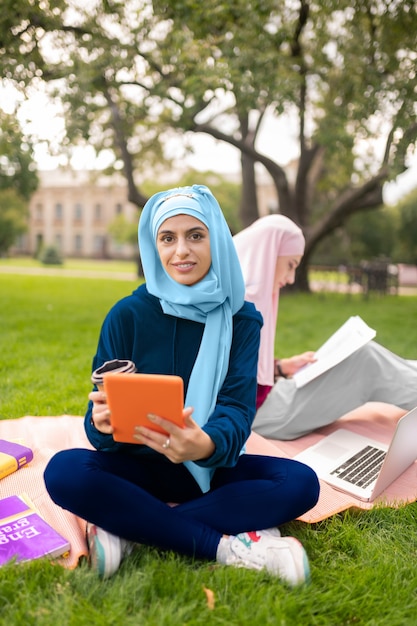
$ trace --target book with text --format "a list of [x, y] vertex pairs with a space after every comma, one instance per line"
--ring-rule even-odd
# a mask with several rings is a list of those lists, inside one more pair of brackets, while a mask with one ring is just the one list
[[6, 440], [0, 438], [0, 479], [16, 471], [30, 462], [33, 458], [33, 451], [28, 447], [19, 443]]
[[0, 567], [14, 558], [18, 561], [28, 561], [44, 557], [56, 557], [64, 555], [70, 550], [70, 543], [49, 525], [39, 514], [32, 504], [27, 501], [27, 497], [15, 495], [0, 499]]
[[360, 316], [352, 316], [316, 351], [315, 355], [316, 361], [301, 368], [293, 377], [297, 388], [302, 387], [314, 379], [344, 360], [375, 337], [377, 332], [367, 325]]

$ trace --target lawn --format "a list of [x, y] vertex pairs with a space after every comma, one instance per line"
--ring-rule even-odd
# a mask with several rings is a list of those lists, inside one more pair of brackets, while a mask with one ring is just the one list
[[[412, 626], [416, 623], [417, 587], [417, 504], [396, 510], [381, 508], [368, 512], [350, 511], [315, 525], [293, 522], [283, 529], [285, 534], [294, 534], [304, 543], [310, 557], [313, 581], [309, 587], [292, 589], [266, 574], [202, 563], [152, 549], [139, 548], [123, 563], [119, 572], [108, 581], [100, 582], [85, 561], [73, 572], [43, 561], [0, 568], [0, 625], [119, 625], [269, 625], [368, 625]], [[91, 364], [102, 319], [113, 302], [132, 291], [138, 281], [112, 279], [110, 272], [108, 280], [99, 280], [0, 274], [1, 305], [0, 310], [0, 419], [9, 419], [27, 415], [84, 414], [89, 386]], [[276, 350], [281, 356], [316, 348], [351, 314], [359, 314], [370, 325], [377, 329], [377, 339], [387, 347], [409, 358], [417, 358], [417, 297], [373, 296], [367, 299], [339, 294], [300, 294], [282, 296], [279, 311], [280, 329]], [[214, 610], [207, 606], [205, 588], [214, 592]]]

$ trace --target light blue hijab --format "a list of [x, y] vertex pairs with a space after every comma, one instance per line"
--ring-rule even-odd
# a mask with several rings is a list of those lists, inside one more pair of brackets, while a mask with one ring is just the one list
[[[184, 406], [194, 406], [193, 418], [202, 428], [216, 406], [217, 397], [228, 370], [233, 328], [232, 316], [243, 306], [245, 289], [242, 272], [230, 231], [219, 205], [210, 190], [205, 185], [192, 185], [157, 193], [148, 200], [143, 209], [139, 224], [139, 249], [148, 292], [159, 299], [164, 313], [178, 317], [203, 323], [205, 327], [199, 351], [190, 378]], [[158, 229], [165, 220], [180, 214], [190, 215], [201, 221], [209, 230], [212, 262], [208, 274], [199, 282], [191, 286], [182, 285], [168, 275], [161, 263], [156, 244]], [[185, 464], [198, 483], [203, 492], [209, 491], [213, 470], [201, 467], [189, 460]]]

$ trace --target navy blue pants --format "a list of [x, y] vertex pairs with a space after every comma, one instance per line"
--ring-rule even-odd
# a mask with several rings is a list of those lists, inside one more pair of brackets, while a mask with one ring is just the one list
[[[173, 464], [161, 455], [139, 456], [82, 449], [72, 449], [59, 452], [50, 460], [44, 475], [47, 490], [54, 501], [63, 508], [115, 535], [131, 541], [155, 546], [198, 558], [215, 560], [218, 544], [222, 535], [273, 527], [294, 519], [316, 505], [319, 493], [319, 484], [315, 472], [305, 465], [292, 460], [256, 455], [242, 455], [235, 467], [217, 469], [212, 480], [210, 492], [203, 494], [192, 476], [182, 464]], [[174, 507], [166, 503], [178, 503]]]

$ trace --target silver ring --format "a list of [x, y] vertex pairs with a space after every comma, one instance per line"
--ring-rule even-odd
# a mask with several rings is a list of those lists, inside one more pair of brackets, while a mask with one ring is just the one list
[[170, 444], [170, 438], [168, 437], [165, 442], [166, 443], [162, 444], [162, 448], [166, 449], [169, 448]]

